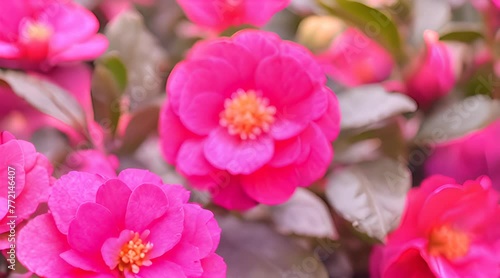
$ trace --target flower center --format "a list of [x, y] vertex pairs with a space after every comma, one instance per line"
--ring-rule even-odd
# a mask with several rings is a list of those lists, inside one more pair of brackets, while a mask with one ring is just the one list
[[461, 231], [451, 228], [448, 226], [441, 226], [441, 227], [434, 229], [431, 233], [429, 240], [429, 251], [430, 255], [435, 256], [443, 256], [451, 260], [457, 259], [462, 257], [466, 255], [470, 248], [471, 240], [469, 235]]
[[140, 237], [139, 233], [131, 231], [130, 236], [130, 240], [123, 245], [120, 251], [118, 261], [118, 267], [121, 272], [127, 270], [135, 274], [139, 273], [140, 267], [144, 265], [145, 266], [149, 266], [153, 263], [147, 258], [147, 253], [153, 248], [153, 244], [149, 242], [144, 244]]
[[242, 140], [255, 139], [261, 134], [269, 131], [271, 124], [275, 121], [276, 108], [270, 105], [268, 99], [258, 96], [256, 92], [252, 90], [246, 91], [240, 89], [232, 95], [231, 99], [227, 99], [224, 104], [225, 109], [220, 115], [220, 126], [227, 127], [230, 135], [238, 135]]
[[40, 41], [38, 42], [46, 41], [52, 36], [53, 32], [52, 28], [48, 25], [44, 23], [35, 21], [27, 21], [24, 26], [23, 32], [22, 34], [24, 38], [25, 39], [29, 41]]

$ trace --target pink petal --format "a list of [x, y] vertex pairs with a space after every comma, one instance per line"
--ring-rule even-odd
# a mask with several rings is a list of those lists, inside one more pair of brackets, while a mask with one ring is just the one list
[[179, 117], [174, 114], [168, 102], [167, 102], [163, 108], [160, 114], [159, 127], [159, 132], [161, 140], [161, 145], [163, 154], [167, 162], [171, 164], [175, 164], [179, 150], [184, 141], [195, 136], [194, 134], [184, 127], [179, 118]]
[[[401, 254], [397, 260], [397, 261], [390, 265], [383, 273], [382, 277], [393, 278], [405, 277], [424, 278], [434, 278], [435, 276], [429, 268], [426, 262], [422, 257], [419, 250], [415, 249], [409, 249]], [[441, 276], [444, 277], [450, 277], [448, 276]], [[407, 275], [411, 274], [411, 276]]]
[[220, 114], [224, 109], [224, 103], [225, 97], [218, 93], [204, 92], [200, 92], [192, 97], [189, 102], [185, 101], [181, 102], [180, 119], [186, 128], [192, 132], [201, 135], [207, 135], [212, 130], [219, 126]]
[[263, 59], [260, 63], [256, 71], [256, 89], [262, 91], [263, 95], [270, 100], [270, 104], [274, 106], [279, 110], [283, 108], [283, 106], [296, 103], [312, 94], [314, 90], [312, 82], [309, 76], [302, 65], [296, 60], [290, 57], [279, 55]]
[[[222, 59], [211, 58], [209, 59], [181, 62], [174, 68], [169, 77], [167, 84], [167, 94], [172, 108], [175, 114], [181, 116], [183, 107], [188, 107], [191, 100], [200, 93], [215, 93], [220, 94], [225, 98], [230, 97], [235, 92], [242, 87], [245, 83], [237, 69], [233, 65]], [[196, 129], [191, 131], [197, 133]]]
[[183, 238], [181, 240], [175, 247], [162, 257], [161, 257], [156, 260], [167, 260], [172, 262], [180, 266], [187, 277], [198, 277], [202, 274], [203, 270], [201, 264], [199, 251], [197, 247], [189, 243]]
[[201, 262], [203, 269], [203, 273], [201, 277], [204, 278], [222, 278], [226, 277], [227, 267], [226, 263], [225, 263], [223, 258], [218, 255], [214, 253], [201, 260]]
[[177, 166], [177, 170], [185, 175], [190, 176], [194, 175], [201, 176], [207, 175], [214, 169], [208, 162], [204, 155], [203, 151], [204, 145], [204, 140], [199, 140], [192, 139], [184, 142], [181, 147], [178, 154], [176, 166]]
[[229, 26], [223, 23], [223, 19], [222, 17], [224, 4], [219, 1], [204, 1], [182, 0], [177, 0], [178, 4], [181, 6], [189, 20], [200, 25], [214, 28], [220, 30], [224, 29]]
[[110, 211], [105, 207], [99, 204], [98, 203], [85, 203], [80, 206], [74, 219], [69, 226], [68, 233], [68, 242], [73, 249], [82, 253], [91, 255], [100, 252], [101, 247], [105, 240], [110, 237], [117, 236], [119, 232], [116, 224]]
[[170, 203], [167, 211], [158, 219], [149, 225], [150, 234], [148, 240], [153, 243], [154, 247], [149, 254], [150, 258], [154, 259], [163, 255], [172, 248], [180, 241], [184, 228], [184, 215], [183, 204], [179, 203], [174, 205], [177, 200], [175, 200], [168, 195]]
[[[23, 190], [21, 194], [17, 196], [16, 201], [17, 204], [16, 209], [16, 215], [21, 218], [25, 219], [35, 212], [39, 204], [48, 200], [50, 187], [50, 175], [46, 167], [39, 165], [37, 165], [29, 171], [26, 176], [26, 185]], [[23, 178], [17, 178], [17, 176], [21, 174], [20, 171], [16, 171], [16, 182], [20, 184], [20, 180]]]
[[257, 26], [261, 26], [267, 23], [275, 13], [287, 7], [291, 0], [251, 0], [249, 1], [244, 1], [246, 16], [246, 21], [252, 24]]
[[118, 174], [118, 179], [122, 181], [132, 190], [133, 190], [140, 185], [147, 183], [148, 184], [152, 184], [162, 186], [163, 182], [160, 177], [154, 174], [147, 170], [133, 169], [126, 169]]
[[264, 58], [276, 55], [279, 50], [278, 46], [282, 41], [278, 35], [274, 33], [270, 32], [263, 32], [258, 30], [246, 29], [236, 33], [232, 38], [233, 41], [239, 45], [247, 49], [254, 57], [255, 61], [262, 61]]
[[72, 249], [60, 254], [60, 257], [69, 264], [76, 268], [88, 271], [97, 272], [108, 272], [109, 268], [100, 260], [97, 260], [86, 254], [79, 253], [79, 252]]
[[243, 176], [241, 179], [242, 186], [244, 190], [250, 197], [258, 202], [269, 205], [274, 205], [283, 203], [289, 199], [293, 194], [299, 182], [298, 177], [299, 172], [296, 171], [295, 167], [289, 166], [290, 167], [278, 168], [265, 167], [247, 176]]
[[311, 147], [309, 155], [306, 161], [296, 166], [296, 170], [300, 173], [300, 180], [299, 184], [302, 186], [309, 186], [312, 182], [316, 181], [325, 175], [333, 158], [333, 149], [329, 141], [325, 137], [319, 128], [313, 122], [307, 130], [300, 135], [302, 142], [308, 142]]
[[118, 264], [118, 258], [122, 247], [130, 240], [132, 231], [128, 230], [123, 230], [116, 239], [115, 237], [108, 238], [103, 244], [100, 250], [103, 259], [107, 266], [111, 269], [115, 269]]
[[133, 231], [140, 232], [144, 231], [154, 220], [159, 218], [167, 211], [169, 204], [167, 197], [161, 187], [151, 184], [142, 184], [134, 189], [129, 200], [125, 217], [126, 228]]
[[31, 271], [42, 277], [68, 277], [76, 269], [64, 261], [59, 255], [64, 252], [70, 249], [65, 236], [60, 233], [55, 225], [54, 220], [51, 214], [43, 214], [30, 221], [24, 228], [19, 231], [17, 249], [19, 262]]
[[67, 49], [51, 57], [49, 61], [53, 65], [63, 62], [70, 62], [86, 60], [92, 60], [96, 58], [105, 52], [108, 47], [109, 43], [105, 36], [100, 34], [96, 34], [87, 41], [83, 41], [77, 44], [73, 45]]
[[70, 223], [74, 218], [80, 205], [86, 202], [94, 202], [96, 197], [97, 191], [101, 185], [105, 182], [105, 179], [99, 175], [80, 172], [71, 172], [68, 174], [63, 176], [56, 181], [52, 188], [52, 193], [49, 199], [48, 204], [58, 228], [63, 234], [67, 234]]
[[152, 265], [148, 267], [142, 267], [140, 270], [140, 277], [147, 278], [184, 278], [188, 277], [184, 273], [182, 267], [170, 261], [161, 258], [153, 261]]
[[222, 127], [213, 131], [206, 140], [204, 148], [204, 152], [207, 159], [211, 164], [218, 168], [226, 170], [232, 174], [248, 174], [253, 172], [260, 168], [270, 161], [273, 155], [274, 149], [274, 145], [272, 140], [269, 136], [263, 135], [254, 140], [242, 140], [238, 137], [227, 134], [229, 133]]
[[241, 211], [249, 209], [255, 207], [258, 203], [248, 195], [243, 189], [241, 185], [232, 183], [225, 187], [221, 188], [217, 191], [214, 190], [213, 198], [213, 202], [227, 209], [232, 209]]
[[301, 141], [299, 135], [298, 137], [294, 137], [290, 139], [281, 141], [275, 141], [275, 148], [274, 155], [268, 165], [277, 168], [287, 166], [295, 162], [298, 158], [300, 154], [301, 146]]
[[340, 131], [340, 120], [341, 118], [340, 109], [337, 97], [336, 98], [335, 94], [328, 89], [326, 89], [328, 96], [328, 106], [327, 110], [316, 122], [317, 125], [322, 131], [325, 135], [328, 141], [332, 141], [336, 139]]
[[[221, 229], [214, 226], [210, 227], [206, 224], [210, 221], [214, 221], [214, 217], [213, 213], [200, 207], [199, 205], [191, 204], [184, 205], [185, 218], [183, 236], [183, 240], [185, 240], [198, 248], [201, 258], [208, 256], [215, 249], [220, 238]], [[214, 238], [216, 242], [213, 241]]]
[[116, 179], [111, 179], [113, 180], [109, 180], [99, 188], [96, 197], [96, 203], [101, 205], [107, 208], [111, 213], [112, 218], [114, 223], [116, 223], [119, 229], [123, 229], [125, 221], [125, 214], [129, 200], [130, 196], [132, 193], [128, 186], [121, 181]]
[[92, 12], [78, 5], [72, 3], [68, 3], [63, 5], [59, 4], [56, 6], [47, 6], [44, 12], [41, 16], [47, 18], [54, 29], [54, 34], [51, 40], [51, 48], [54, 53], [58, 53], [73, 45], [77, 44], [88, 39], [98, 31], [99, 27], [99, 22]]
[[313, 81], [317, 85], [324, 86], [327, 80], [323, 69], [314, 58], [313, 54], [309, 50], [303, 46], [292, 42], [287, 41], [283, 41], [280, 46], [281, 53], [289, 57], [294, 59], [298, 62]]

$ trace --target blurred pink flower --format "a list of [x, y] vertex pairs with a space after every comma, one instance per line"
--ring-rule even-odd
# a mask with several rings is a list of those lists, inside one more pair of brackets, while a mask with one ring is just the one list
[[[38, 129], [49, 126], [57, 128], [66, 134], [74, 145], [84, 139], [80, 133], [73, 128], [62, 122], [37, 110], [23, 99], [19, 97], [8, 87], [4, 87], [0, 86], [0, 98], [5, 101], [0, 102], [0, 128], [10, 131], [15, 134], [17, 138], [27, 139]], [[84, 64], [78, 64], [74, 65], [61, 67], [56, 67], [45, 73], [28, 72], [28, 74], [33, 75], [45, 80], [50, 81], [66, 90], [76, 99], [85, 112], [89, 125], [93, 120], [93, 112], [90, 93], [91, 87], [91, 71], [90, 67]]]
[[220, 229], [212, 213], [197, 205], [188, 203], [189, 192], [180, 186], [164, 184], [159, 177], [147, 171], [134, 169], [121, 171], [117, 178], [107, 179], [99, 175], [81, 172], [71, 172], [55, 182], [48, 204], [51, 212], [37, 217], [28, 223], [19, 233], [17, 248], [19, 261], [31, 271], [42, 277], [141, 277], [146, 278], [169, 277], [225, 277], [226, 264], [215, 252], [220, 239]]
[[261, 26], [267, 23], [273, 15], [287, 7], [291, 0], [177, 0], [177, 1], [191, 21], [201, 26], [220, 31], [232, 26], [238, 26], [244, 24], [248, 24], [257, 26]]
[[196, 187], [210, 190], [216, 203], [228, 209], [244, 210], [261, 203], [272, 205], [282, 203], [289, 199], [297, 186], [308, 186], [326, 173], [333, 156], [332, 142], [338, 135], [340, 116], [337, 98], [326, 85], [326, 77], [310, 52], [300, 45], [282, 40], [275, 34], [256, 30], [240, 31], [231, 38], [221, 38], [200, 43], [193, 48], [186, 60], [177, 65], [169, 77], [167, 88], [169, 100], [161, 112], [159, 129], [164, 157]]
[[425, 165], [425, 175], [441, 174], [449, 176], [455, 179], [459, 182], [463, 182], [470, 179], [474, 179], [482, 175], [486, 175], [492, 178], [493, 186], [500, 191], [500, 147], [498, 144], [500, 136], [500, 119], [483, 129], [474, 132], [460, 138], [438, 144], [434, 148], [432, 153], [428, 158]]
[[108, 20], [111, 20], [121, 13], [125, 11], [127, 11], [133, 9], [135, 3], [146, 6], [152, 5], [155, 1], [156, 0], [104, 0], [99, 6], [100, 10], [102, 10], [102, 11]]
[[417, 56], [408, 73], [405, 78], [406, 88], [406, 94], [416, 100], [420, 107], [425, 108], [429, 106], [435, 101], [449, 94], [454, 86], [456, 81], [451, 53], [447, 46], [443, 43], [439, 41], [439, 35], [435, 31], [427, 30], [424, 34], [425, 48], [421, 55]]
[[462, 185], [456, 183], [453, 179], [443, 176], [432, 176], [423, 182], [419, 188], [414, 188], [409, 192], [405, 212], [400, 226], [388, 236], [386, 244], [375, 248], [371, 258], [371, 273], [373, 278], [428, 277], [500, 277], [500, 218], [499, 194], [492, 189], [490, 180], [486, 177], [482, 177], [474, 181], [467, 181]]
[[393, 58], [385, 49], [358, 30], [354, 28], [349, 28], [335, 38], [328, 50], [317, 55], [318, 60], [324, 67], [326, 72], [336, 81], [346, 86], [356, 86], [364, 84], [375, 83], [381, 82], [387, 79], [391, 74], [394, 64]]
[[[7, 249], [13, 241], [8, 236], [11, 228], [10, 221], [15, 221], [15, 226], [17, 226], [23, 221], [29, 218], [36, 210], [39, 204], [47, 201], [49, 194], [52, 173], [53, 169], [46, 157], [41, 154], [36, 152], [35, 148], [31, 143], [21, 140], [16, 140], [12, 134], [4, 131], [0, 133], [0, 175], [1, 179], [0, 206], [0, 250]], [[14, 207], [16, 218], [9, 218], [13, 215], [9, 212], [9, 204]], [[14, 201], [13, 203], [8, 203], [8, 199]], [[15, 200], [8, 195], [15, 196]], [[8, 193], [13, 190], [15, 194]]]
[[65, 174], [71, 171], [77, 171], [98, 174], [102, 176], [111, 178], [117, 176], [116, 172], [119, 166], [119, 161], [117, 157], [113, 155], [108, 155], [100, 151], [96, 150], [81, 150], [72, 153], [67, 157], [64, 166], [64, 172]]
[[41, 69], [45, 70], [60, 63], [94, 59], [103, 53], [108, 45], [107, 39], [102, 35], [96, 34], [99, 28], [99, 23], [97, 19], [91, 12], [71, 1], [65, 0], [18, 0], [14, 1], [3, 1], [0, 13], [0, 59], [0, 66], [10, 68], [35, 69]]

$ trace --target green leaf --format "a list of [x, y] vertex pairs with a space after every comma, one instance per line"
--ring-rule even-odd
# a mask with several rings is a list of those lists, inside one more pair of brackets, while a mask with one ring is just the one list
[[374, 238], [384, 241], [385, 236], [393, 229], [398, 226], [403, 211], [407, 193], [410, 188], [412, 183], [410, 170], [402, 163], [388, 158], [384, 158], [374, 161], [366, 162], [336, 170], [327, 177], [327, 182], [326, 195], [329, 202], [334, 209], [345, 219], [351, 222], [356, 229]]
[[105, 66], [113, 75], [114, 78], [117, 83], [119, 88], [122, 92], [126, 89], [128, 82], [128, 75], [126, 67], [122, 61], [116, 53], [110, 52], [102, 57], [98, 62]]
[[[227, 264], [227, 277], [249, 278], [262, 277], [290, 277], [313, 278], [327, 278], [328, 274], [320, 258], [311, 251], [304, 248], [288, 237], [281, 235], [276, 232], [268, 225], [261, 222], [251, 221], [243, 221], [233, 216], [228, 215], [224, 216], [218, 215], [217, 220], [223, 231], [217, 253], [224, 258]], [[339, 247], [329, 242], [317, 248], [322, 254], [332, 255]]]
[[92, 101], [95, 120], [103, 126], [110, 129], [112, 135], [115, 133], [121, 115], [120, 98], [123, 92], [112, 71], [102, 63], [97, 63], [94, 70], [92, 78]]
[[463, 30], [450, 30], [440, 35], [440, 40], [447, 41], [456, 41], [466, 43], [471, 43], [477, 40], [481, 40], [485, 38], [484, 37], [482, 33], [478, 30], [471, 29], [467, 30], [465, 29], [461, 29]]
[[416, 143], [429, 143], [433, 144], [443, 142], [461, 137], [471, 132], [485, 127], [500, 117], [500, 100], [493, 100], [489, 97], [484, 95], [475, 95], [459, 101], [455, 101], [443, 102], [437, 107], [426, 117], [416, 138]]
[[21, 72], [5, 70], [0, 72], [0, 78], [11, 87], [14, 93], [25, 100], [41, 112], [51, 116], [74, 128], [84, 134], [87, 124], [84, 110], [75, 98], [69, 92], [57, 85], [47, 80]]
[[378, 10], [361, 3], [347, 0], [337, 0], [333, 3], [326, 3], [327, 0], [319, 0], [320, 4], [331, 14], [340, 18], [361, 30], [363, 32], [369, 37], [380, 43], [383, 46], [393, 55], [397, 61], [401, 61], [405, 59], [405, 55], [400, 34], [396, 24], [386, 15], [382, 12]]
[[158, 124], [158, 120], [160, 109], [158, 106], [149, 106], [138, 111], [133, 114], [131, 119], [125, 131], [123, 138], [123, 143], [120, 151], [123, 153], [130, 153], [136, 150], [147, 137], [150, 134], [157, 129]]
[[126, 93], [129, 98], [131, 111], [139, 110], [150, 101], [158, 96], [165, 94], [165, 82], [167, 73], [168, 57], [166, 50], [160, 44], [158, 40], [147, 28], [144, 22], [142, 15], [136, 11], [129, 11], [122, 13], [106, 26], [105, 34], [110, 43], [108, 52], [120, 57], [127, 70], [127, 76], [128, 84]]
[[294, 234], [304, 236], [319, 238], [325, 238], [336, 239], [338, 235], [333, 223], [331, 215], [324, 201], [313, 193], [303, 188], [298, 188], [290, 200], [285, 203], [278, 206], [271, 207], [271, 216], [278, 230], [279, 231], [284, 234]]
[[416, 111], [417, 107], [415, 101], [405, 95], [398, 93], [389, 93], [381, 85], [364, 85], [343, 92], [338, 95], [339, 102], [342, 114], [341, 126], [343, 130], [348, 129], [363, 128], [394, 116], [404, 113]]

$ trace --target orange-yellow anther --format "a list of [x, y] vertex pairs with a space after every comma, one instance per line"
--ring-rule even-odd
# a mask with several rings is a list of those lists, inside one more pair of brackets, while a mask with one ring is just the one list
[[121, 272], [127, 270], [135, 274], [139, 273], [141, 266], [148, 266], [153, 263], [147, 257], [148, 252], [152, 249], [153, 245], [149, 242], [144, 244], [138, 232], [131, 232], [130, 240], [123, 245], [119, 254], [118, 262], [118, 267]]
[[256, 92], [252, 90], [246, 91], [240, 89], [232, 95], [232, 98], [225, 101], [224, 106], [225, 110], [220, 115], [220, 125], [228, 128], [229, 135], [237, 135], [243, 140], [252, 139], [256, 139], [260, 134], [268, 132], [272, 124], [275, 120], [276, 108], [270, 105], [268, 99], [258, 96]]
[[429, 240], [429, 251], [430, 255], [435, 256], [443, 256], [450, 260], [458, 259], [466, 255], [470, 249], [471, 239], [467, 233], [457, 230], [445, 225], [435, 229], [431, 232]]
[[52, 28], [46, 24], [39, 22], [34, 21], [30, 21], [25, 23], [23, 35], [25, 40], [34, 41], [46, 41], [52, 36], [53, 32]]

